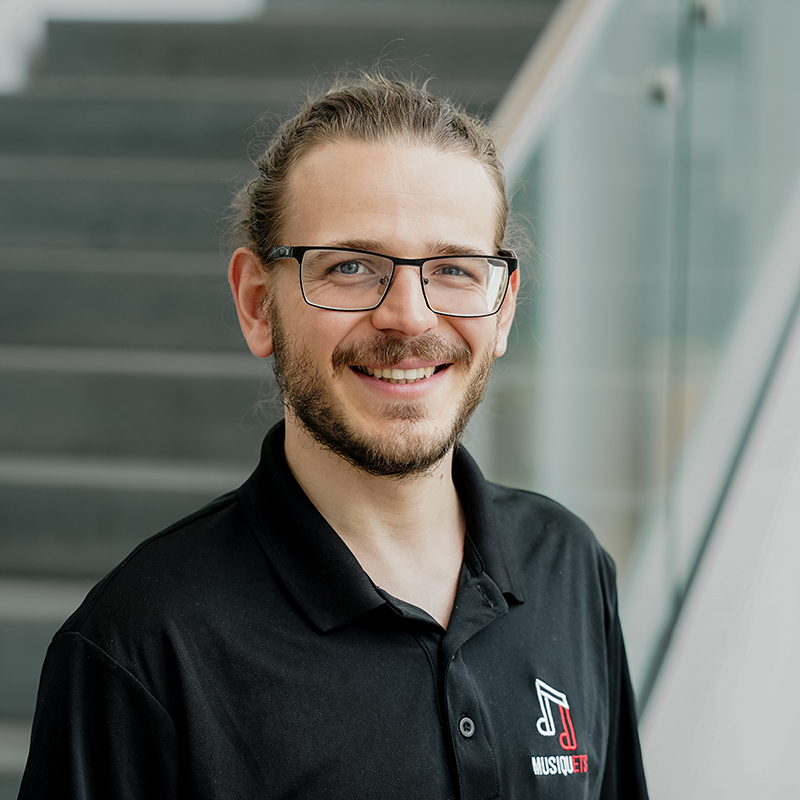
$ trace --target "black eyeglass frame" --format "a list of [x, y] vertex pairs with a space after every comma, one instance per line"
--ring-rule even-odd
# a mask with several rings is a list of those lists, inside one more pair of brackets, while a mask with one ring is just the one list
[[[310, 306], [321, 309], [348, 312], [357, 312], [370, 311], [379, 307], [389, 292], [397, 266], [401, 265], [418, 267], [423, 297], [428, 308], [434, 313], [441, 316], [464, 318], [482, 318], [496, 315], [500, 310], [507, 294], [511, 276], [518, 268], [519, 262], [515, 252], [511, 250], [500, 250], [498, 255], [470, 254], [462, 254], [450, 257], [482, 258], [500, 260], [506, 263], [508, 270], [505, 288], [496, 309], [486, 314], [453, 314], [437, 311], [431, 307], [425, 288], [426, 281], [422, 275], [422, 267], [428, 262], [448, 258], [448, 256], [438, 256], [415, 259], [397, 258], [377, 252], [341, 247], [301, 246], [275, 246], [267, 252], [267, 263], [292, 257], [298, 264], [300, 272], [300, 287], [304, 301]], [[376, 304], [368, 307], [351, 309], [333, 308], [312, 302], [308, 298], [303, 287], [302, 272], [302, 260], [305, 253], [312, 250], [326, 250], [375, 256], [391, 261], [392, 269], [389, 275], [385, 290]]]

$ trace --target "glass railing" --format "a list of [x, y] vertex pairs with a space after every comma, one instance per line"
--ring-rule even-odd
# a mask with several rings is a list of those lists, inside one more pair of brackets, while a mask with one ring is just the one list
[[[800, 2], [773, 0], [570, 0], [565, 5], [576, 18], [551, 39], [553, 72], [560, 74], [557, 93], [540, 77], [531, 81], [530, 116], [497, 113], [502, 135], [507, 138], [514, 211], [530, 224], [532, 246], [513, 347], [502, 365], [472, 434], [491, 478], [552, 495], [585, 518], [617, 562], [621, 575], [623, 623], [640, 700], [645, 700], [699, 555], [709, 536], [775, 358], [800, 286], [800, 105], [795, 100], [800, 53], [794, 42], [800, 26]], [[568, 64], [557, 59], [571, 48]]]

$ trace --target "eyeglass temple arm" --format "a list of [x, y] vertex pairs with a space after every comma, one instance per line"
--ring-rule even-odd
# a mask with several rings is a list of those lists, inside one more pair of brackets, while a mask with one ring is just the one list
[[275, 246], [269, 250], [267, 257], [269, 261], [279, 260], [281, 259], [293, 257], [294, 248], [290, 246]]

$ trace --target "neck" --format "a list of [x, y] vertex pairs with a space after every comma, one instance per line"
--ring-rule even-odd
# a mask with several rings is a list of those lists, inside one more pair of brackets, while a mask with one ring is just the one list
[[375, 584], [391, 594], [425, 610], [445, 628], [452, 609], [462, 559], [465, 528], [464, 515], [451, 477], [452, 451], [428, 472], [414, 476], [391, 478], [369, 475], [320, 445], [287, 413], [285, 449], [288, 465], [304, 492], [349, 548]]

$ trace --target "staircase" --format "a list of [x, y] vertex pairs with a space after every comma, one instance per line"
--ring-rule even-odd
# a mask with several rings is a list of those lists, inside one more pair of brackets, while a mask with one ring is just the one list
[[413, 12], [402, 2], [272, 5], [264, 17], [245, 23], [166, 23], [52, 22], [26, 91], [0, 97], [0, 800], [14, 799], [24, 762], [40, 667], [49, 638], [94, 583], [141, 540], [243, 480], [256, 462], [263, 432], [281, 414], [270, 370], [249, 355], [239, 332], [226, 284], [222, 217], [235, 186], [249, 175], [248, 130], [263, 112], [282, 114], [311, 79], [346, 65], [370, 65], [383, 56], [402, 68], [435, 76], [434, 89], [455, 94], [474, 111], [490, 113], [553, 8], [554, 2], [431, 3]]

